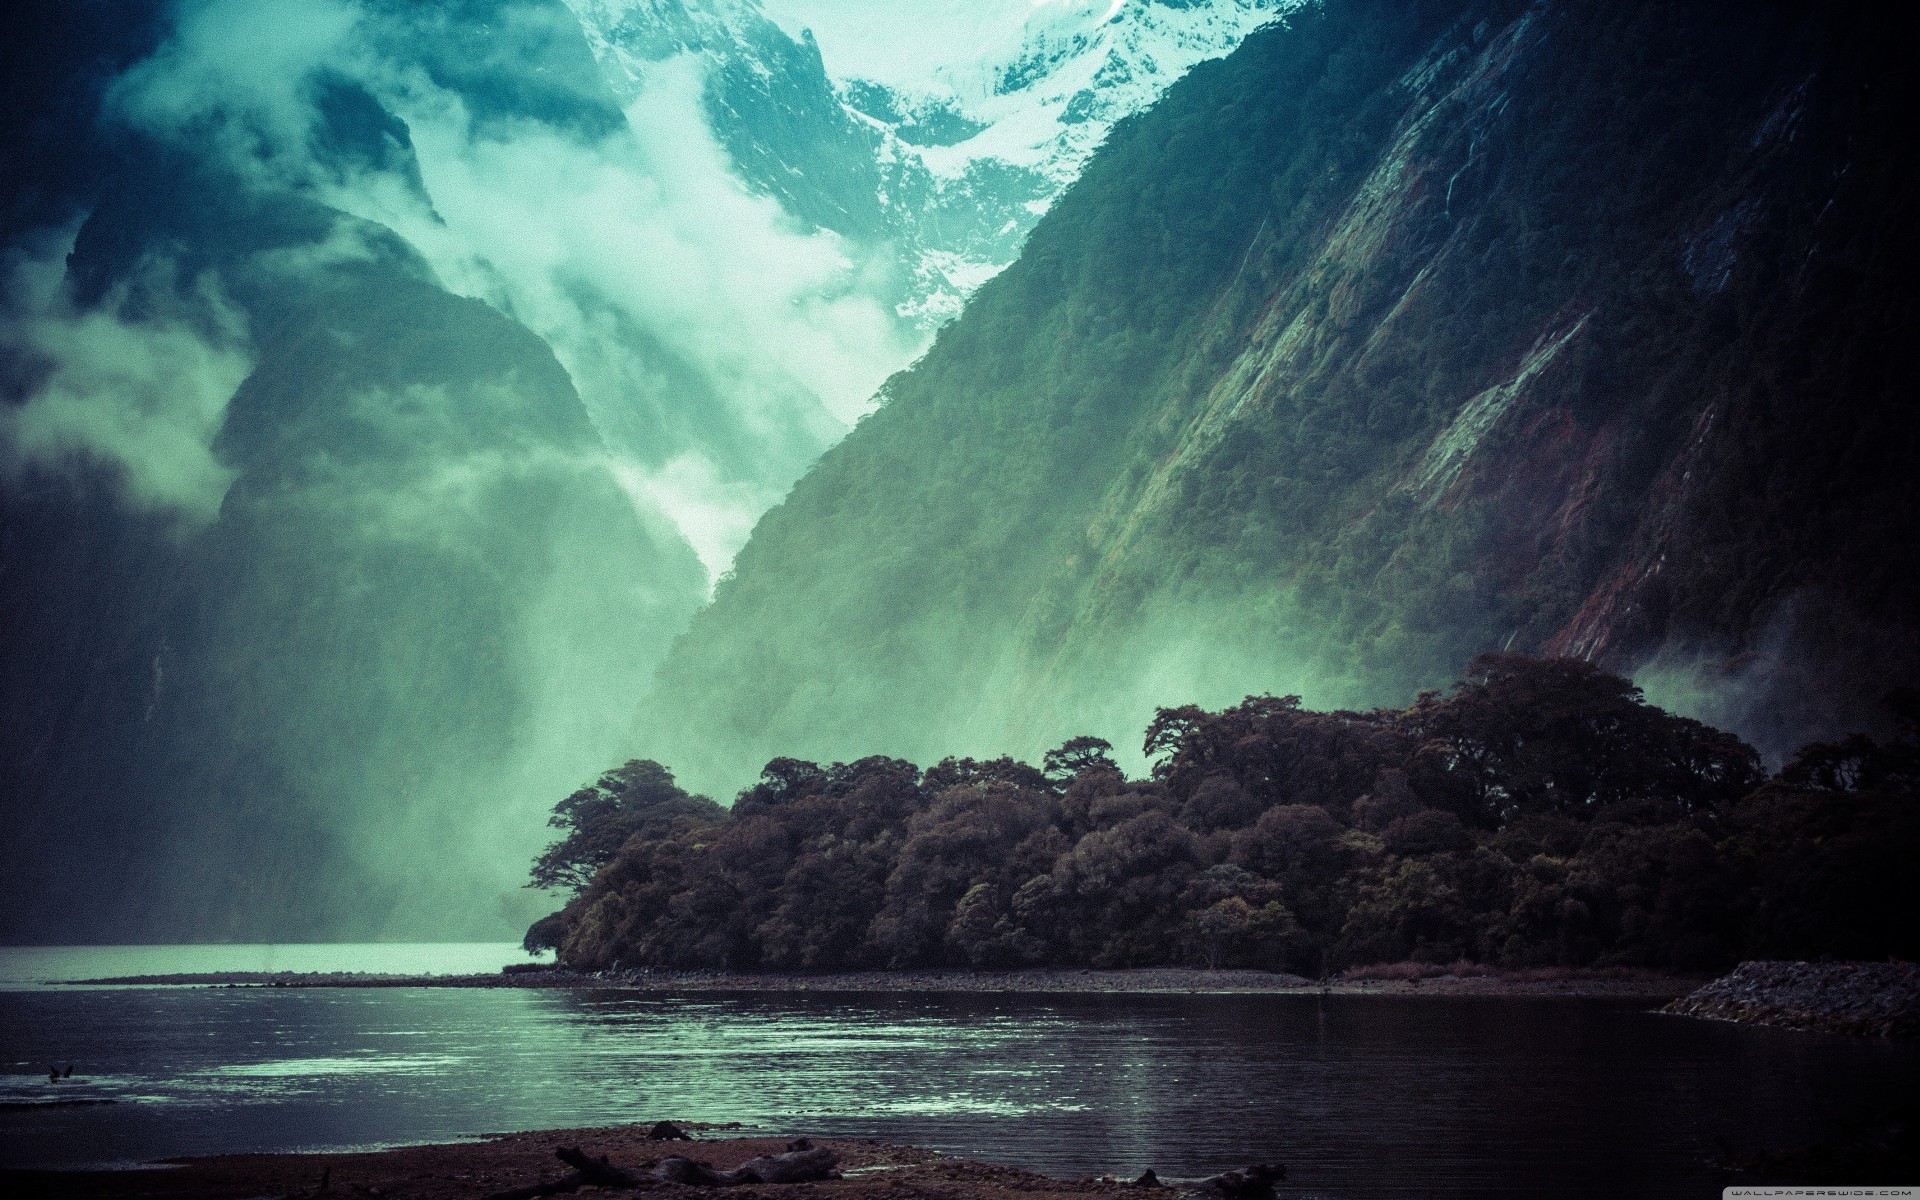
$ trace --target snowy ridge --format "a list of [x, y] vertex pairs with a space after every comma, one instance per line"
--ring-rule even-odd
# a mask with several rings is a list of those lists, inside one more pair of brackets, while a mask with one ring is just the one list
[[[926, 172], [924, 211], [901, 216], [929, 230], [914, 241], [915, 296], [900, 307], [903, 315], [930, 329], [957, 314], [972, 291], [1012, 261], [1032, 226], [1083, 167], [1115, 121], [1150, 105], [1192, 65], [1231, 52], [1250, 32], [1298, 7], [1304, 0], [1219, 0], [1182, 5], [1153, 0], [1023, 0], [997, 5], [961, 0], [914, 4], [912, 20], [929, 31], [918, 39], [902, 28], [897, 5], [824, 3], [820, 0], [768, 0], [789, 31], [817, 33], [825, 62], [850, 110], [875, 124], [884, 137], [883, 158], [895, 172]], [[913, 135], [928, 113], [951, 114], [948, 124], [971, 128], [967, 137], [931, 140]], [[864, 45], [856, 57], [837, 54], [835, 41], [842, 36]], [[822, 29], [799, 19], [810, 10], [829, 21]], [[876, 112], [875, 94], [889, 96], [891, 112]], [[883, 36], [900, 49], [888, 55]]]
[[1166, 88], [1198, 62], [1227, 54], [1255, 29], [1298, 6], [1300, 0], [1226, 0], [1182, 6], [1151, 0], [1122, 1], [1057, 0], [1032, 7], [1015, 43], [985, 57], [935, 71], [923, 94], [952, 101], [960, 112], [986, 126], [978, 135], [952, 146], [916, 148], [935, 176], [960, 177], [971, 162], [985, 157], [1038, 170], [1061, 187], [1071, 182], [1113, 122], [1154, 102]]
[[754, 0], [614, 0], [564, 0], [577, 17], [610, 85], [624, 102], [638, 97], [649, 65], [688, 52], [714, 63], [741, 62], [760, 75], [771, 76], [772, 68], [755, 50], [773, 40], [787, 37]]
[[[908, 281], [897, 312], [927, 331], [956, 315], [972, 291], [1013, 261], [1036, 220], [1077, 176], [1114, 122], [1154, 102], [1194, 64], [1231, 52], [1249, 33], [1312, 0], [567, 0], [616, 92], [630, 99], [639, 93], [649, 65], [690, 53], [711, 71], [765, 94], [770, 106], [745, 114], [737, 104], [710, 101], [717, 132], [741, 157], [743, 142], [784, 145], [742, 168], [752, 185], [782, 196], [790, 180], [828, 189], [850, 187], [869, 199], [858, 208], [871, 223], [859, 228], [856, 214], [833, 228], [856, 239], [890, 241]], [[824, 112], [807, 98], [829, 90], [838, 112]], [[795, 139], [810, 140], [818, 152], [801, 152]]]

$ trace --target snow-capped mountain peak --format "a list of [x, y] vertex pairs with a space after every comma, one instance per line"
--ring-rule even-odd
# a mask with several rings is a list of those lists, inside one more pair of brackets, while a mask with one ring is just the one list
[[901, 315], [928, 330], [957, 314], [967, 295], [1014, 259], [1033, 225], [1080, 170], [1115, 121], [1148, 105], [1194, 64], [1232, 51], [1251, 32], [1308, 0], [893, 0], [569, 0], [615, 90], [632, 97], [652, 64], [687, 53], [709, 64], [709, 106], [719, 138], [731, 150], [750, 184], [781, 199], [799, 217], [860, 241], [891, 244], [909, 278], [897, 305]]

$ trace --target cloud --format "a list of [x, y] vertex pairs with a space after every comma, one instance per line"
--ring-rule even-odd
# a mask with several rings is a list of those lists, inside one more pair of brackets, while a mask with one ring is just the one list
[[492, 303], [544, 337], [566, 367], [612, 450], [672, 514], [704, 514], [682, 527], [714, 574], [724, 569], [759, 514], [868, 407], [879, 384], [918, 349], [839, 238], [797, 229], [774, 200], [748, 192], [705, 126], [698, 62], [684, 58], [659, 64], [626, 114], [628, 133], [588, 143], [551, 126], [529, 123], [477, 137], [458, 96], [434, 89], [387, 96], [408, 122], [433, 212], [393, 205], [394, 191], [365, 178], [328, 193], [329, 202], [393, 226], [423, 252], [449, 286]]
[[[31, 467], [60, 470], [81, 462], [114, 464], [120, 471], [131, 502], [204, 520], [213, 517], [234, 475], [210, 450], [232, 396], [251, 369], [244, 324], [208, 278], [177, 288], [169, 264], [155, 259], [91, 310], [76, 309], [63, 283], [65, 258], [72, 245], [72, 231], [7, 260], [0, 299], [0, 352], [29, 370], [33, 379], [22, 403], [0, 406], [0, 471], [15, 479]], [[179, 310], [132, 318], [128, 296], [136, 290], [147, 301], [172, 299]]]
[[314, 70], [352, 52], [353, 32], [361, 16], [355, 7], [330, 0], [189, 0], [174, 7], [172, 35], [151, 57], [128, 70], [108, 93], [108, 111], [139, 130], [189, 141], [258, 176], [289, 178], [303, 171], [316, 115], [308, 93]]
[[[138, 129], [214, 152], [255, 185], [292, 187], [398, 233], [420, 251], [449, 289], [485, 300], [543, 337], [568, 370], [629, 490], [651, 498], [677, 521], [713, 577], [725, 570], [755, 521], [871, 405], [878, 386], [922, 349], [925, 339], [891, 312], [883, 264], [829, 232], [800, 228], [773, 199], [749, 191], [707, 125], [702, 61], [689, 55], [651, 65], [621, 129], [558, 118], [539, 104], [500, 111], [514, 73], [550, 72], [547, 46], [564, 9], [511, 8], [482, 38], [489, 83], [452, 79], [426, 46], [451, 43], [445, 14], [348, 6], [199, 0], [181, 8], [172, 42], [126, 75], [113, 93], [117, 110]], [[406, 123], [418, 175], [397, 172], [390, 161], [323, 162], [322, 83], [349, 80]], [[582, 81], [611, 112], [613, 102], [596, 75]]]
[[[303, 452], [234, 513], [239, 534], [199, 542], [221, 583], [202, 641], [182, 656], [180, 695], [205, 685], [209, 726], [253, 746], [284, 784], [288, 814], [305, 811], [405, 905], [393, 931], [454, 918], [522, 878], [551, 803], [630, 749], [633, 714], [653, 669], [701, 601], [701, 583], [723, 572], [758, 518], [869, 404], [879, 384], [918, 350], [920, 335], [898, 320], [860, 248], [794, 223], [776, 202], [745, 187], [707, 125], [700, 63], [688, 58], [656, 64], [622, 110], [559, 3], [462, 6], [185, 0], [166, 44], [111, 89], [107, 117], [239, 190], [239, 212], [306, 212], [284, 199], [317, 200], [347, 215], [300, 243], [269, 229], [270, 250], [212, 255], [233, 296], [250, 300], [393, 261], [402, 239], [450, 291], [482, 300], [541, 336], [570, 375], [604, 443], [556, 449], [410, 436], [409, 418], [456, 423], [490, 407], [483, 388], [350, 378], [316, 381], [363, 426], [405, 443], [391, 458]], [[208, 449], [250, 364], [245, 330], [212, 278], [175, 280], [158, 260], [91, 312], [76, 312], [59, 283], [68, 241], [9, 270], [3, 352], [35, 365], [30, 392], [0, 430], [1, 470], [86, 456], [121, 464], [133, 494], [196, 513], [216, 514], [232, 476]], [[448, 714], [471, 703], [499, 721], [482, 771]], [[404, 571], [435, 555], [473, 573], [435, 596]], [[373, 706], [418, 693], [372, 736], [353, 728], [362, 688]], [[442, 657], [472, 652], [475, 668], [457, 697], [437, 692]], [[290, 308], [267, 303], [254, 315], [263, 356], [280, 342]], [[273, 703], [228, 705], [231, 678], [257, 680]], [[217, 757], [204, 764], [209, 789], [244, 789]], [[225, 235], [190, 222], [180, 236], [199, 251]], [[182, 724], [179, 758], [194, 762], [205, 731]], [[349, 670], [341, 649], [390, 648]], [[289, 815], [273, 834], [294, 838], [299, 819]], [[155, 312], [140, 304], [149, 294], [173, 298]], [[463, 613], [487, 618], [458, 638]]]

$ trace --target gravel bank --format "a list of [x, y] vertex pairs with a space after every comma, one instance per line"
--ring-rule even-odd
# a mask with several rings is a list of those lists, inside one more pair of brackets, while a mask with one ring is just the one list
[[1753, 961], [1743, 963], [1731, 973], [1669, 1004], [1663, 1011], [1690, 1016], [1773, 1025], [1793, 1029], [1901, 1039], [1920, 1037], [1920, 966], [1907, 963], [1824, 963]]

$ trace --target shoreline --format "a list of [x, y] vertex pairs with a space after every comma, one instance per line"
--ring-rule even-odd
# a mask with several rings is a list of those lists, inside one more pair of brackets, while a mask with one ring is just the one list
[[[485, 1135], [466, 1142], [417, 1144], [372, 1150], [298, 1151], [177, 1158], [118, 1169], [0, 1169], [0, 1185], [17, 1194], [51, 1198], [99, 1197], [103, 1200], [242, 1200], [261, 1197], [312, 1198], [404, 1197], [408, 1200], [481, 1200], [560, 1179], [568, 1173], [555, 1151], [572, 1146], [630, 1172], [645, 1172], [669, 1155], [682, 1155], [724, 1171], [754, 1158], [786, 1151], [795, 1136], [724, 1136], [733, 1126], [684, 1124], [696, 1141], [649, 1141], [647, 1123], [622, 1126], [556, 1129]], [[776, 1195], [794, 1200], [878, 1200], [883, 1197], [937, 1196], [944, 1200], [1011, 1200], [1023, 1197], [1118, 1196], [1140, 1190], [1124, 1181], [1087, 1179], [1070, 1181], [915, 1147], [871, 1141], [821, 1138], [812, 1144], [832, 1150], [842, 1177], [816, 1181], [740, 1187], [740, 1200]], [[712, 1196], [714, 1190], [646, 1179], [640, 1188], [619, 1191]], [[583, 1193], [605, 1194], [590, 1184]]]
[[686, 994], [732, 992], [855, 994], [900, 992], [970, 994], [1110, 994], [1143, 995], [1220, 994], [1567, 997], [1616, 997], [1672, 1000], [1692, 992], [1709, 978], [1613, 971], [1541, 970], [1455, 976], [1315, 981], [1284, 973], [1186, 968], [1142, 968], [1115, 970], [1061, 968], [1008, 971], [864, 971], [828, 974], [771, 974], [654, 970], [587, 973], [558, 968], [522, 969], [480, 975], [410, 975], [333, 972], [229, 972], [168, 974], [53, 981], [51, 986], [160, 986], [242, 988], [391, 988], [402, 987], [615, 990]]

